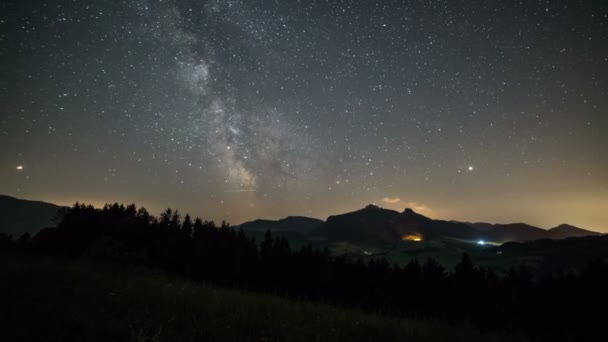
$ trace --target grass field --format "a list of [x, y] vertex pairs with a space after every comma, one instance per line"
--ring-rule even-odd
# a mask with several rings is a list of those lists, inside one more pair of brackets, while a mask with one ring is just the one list
[[356, 311], [349, 311], [326, 305], [306, 303], [270, 296], [223, 289], [201, 284], [132, 266], [121, 267], [80, 262], [52, 260], [29, 257], [5, 257], [0, 257], [0, 288], [2, 295], [0, 301], [0, 340], [7, 341], [278, 341], [507, 341], [504, 337], [482, 334], [472, 328], [447, 326], [434, 322], [388, 318]]

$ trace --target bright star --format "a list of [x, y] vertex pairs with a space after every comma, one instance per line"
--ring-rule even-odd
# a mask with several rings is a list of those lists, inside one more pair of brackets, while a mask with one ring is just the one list
[[16, 170], [20, 171], [24, 169], [25, 168], [21, 165], [20, 165], [16, 167]]
[[471, 171], [475, 170], [474, 169], [474, 167], [472, 166], [468, 166], [468, 170]]

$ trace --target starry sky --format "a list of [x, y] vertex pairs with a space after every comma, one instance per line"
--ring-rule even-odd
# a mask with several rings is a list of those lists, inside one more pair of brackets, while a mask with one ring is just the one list
[[142, 204], [155, 214], [168, 206], [205, 218], [239, 223], [251, 219], [304, 215], [325, 219], [328, 215], [358, 209], [370, 203], [397, 210], [407, 207], [434, 218], [505, 223], [523, 221], [547, 228], [564, 222], [608, 233], [608, 3], [604, 1], [489, 1], [468, 0], [430, 1], [286, 0], [210, 0], [50, 1], [10, 0], [0, 3], [0, 193], [62, 204], [120, 202]]

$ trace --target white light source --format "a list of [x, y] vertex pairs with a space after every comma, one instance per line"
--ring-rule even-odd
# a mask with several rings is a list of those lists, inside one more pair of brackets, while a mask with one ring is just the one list
[[478, 240], [477, 243], [479, 245], [485, 245], [485, 241], [481, 240]]
[[20, 165], [16, 167], [16, 170], [20, 171], [23, 170], [23, 166]]

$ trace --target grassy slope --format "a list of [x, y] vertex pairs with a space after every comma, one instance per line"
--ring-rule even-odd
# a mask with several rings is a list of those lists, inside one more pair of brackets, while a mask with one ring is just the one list
[[499, 341], [497, 337], [481, 334], [473, 329], [444, 326], [433, 322], [391, 319], [354, 311], [348, 311], [326, 305], [303, 303], [266, 295], [259, 295], [202, 285], [156, 272], [128, 267], [120, 268], [76, 262], [43, 260], [30, 258], [0, 257], [0, 294], [0, 327], [0, 339], [6, 341], [29, 340], [62, 341], [196, 341], [204, 340], [221, 341], [470, 341]]

